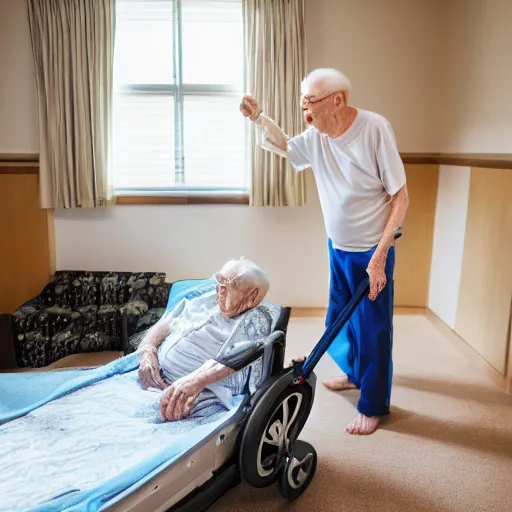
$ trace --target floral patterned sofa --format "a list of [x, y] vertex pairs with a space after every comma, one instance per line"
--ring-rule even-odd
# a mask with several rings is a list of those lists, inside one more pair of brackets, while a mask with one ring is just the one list
[[75, 354], [105, 351], [121, 351], [126, 354], [134, 350], [138, 338], [162, 316], [167, 305], [171, 284], [165, 282], [166, 274], [154, 272], [139, 273], [113, 272], [59, 271], [41, 293], [18, 308], [11, 316], [10, 324], [17, 366], [21, 368], [39, 368], [47, 366], [64, 357]]

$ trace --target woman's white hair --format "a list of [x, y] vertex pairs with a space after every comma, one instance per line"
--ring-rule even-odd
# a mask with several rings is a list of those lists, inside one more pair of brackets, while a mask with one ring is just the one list
[[303, 95], [308, 94], [314, 85], [318, 87], [321, 91], [322, 95], [325, 95], [340, 91], [344, 91], [346, 94], [347, 102], [351, 89], [351, 82], [344, 74], [337, 70], [332, 68], [318, 68], [309, 73], [302, 82], [301, 87], [301, 92]]
[[229, 260], [224, 266], [228, 271], [231, 274], [230, 277], [236, 277], [237, 281], [255, 286], [262, 291], [263, 297], [267, 293], [270, 287], [270, 282], [266, 273], [254, 262], [244, 257], [240, 257], [242, 258]]

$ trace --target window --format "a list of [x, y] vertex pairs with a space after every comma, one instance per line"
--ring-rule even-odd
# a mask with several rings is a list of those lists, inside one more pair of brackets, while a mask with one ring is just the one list
[[238, 193], [247, 191], [248, 147], [245, 121], [238, 108], [244, 89], [244, 33], [242, 0], [117, 0], [116, 34], [114, 64], [113, 141], [112, 155], [114, 186], [118, 195], [140, 193], [145, 194], [207, 192]]

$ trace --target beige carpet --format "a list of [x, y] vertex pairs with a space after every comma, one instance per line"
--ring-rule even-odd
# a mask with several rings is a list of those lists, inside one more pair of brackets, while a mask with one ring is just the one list
[[[336, 368], [328, 356], [321, 361], [316, 371], [319, 381], [313, 410], [301, 437], [315, 445], [319, 458], [316, 476], [306, 493], [294, 504], [286, 504], [279, 495], [277, 488], [253, 489], [243, 484], [224, 496], [211, 510], [217, 512], [268, 511], [349, 512], [377, 511], [430, 512], [512, 512], [512, 398], [499, 390], [473, 367], [424, 316], [395, 316], [395, 379], [392, 397], [392, 414], [371, 437], [352, 437], [344, 433], [344, 427], [354, 416], [357, 391], [334, 395], [323, 388], [320, 379], [336, 373]], [[306, 354], [323, 332], [322, 319], [292, 317], [288, 339], [288, 359], [295, 355]]]

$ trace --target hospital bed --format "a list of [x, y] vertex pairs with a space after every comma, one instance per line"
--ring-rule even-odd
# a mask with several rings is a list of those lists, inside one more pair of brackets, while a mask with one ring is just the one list
[[[312, 373], [299, 388], [293, 384], [294, 374], [283, 366], [290, 308], [264, 302], [272, 316], [272, 333], [261, 342], [250, 366], [250, 376], [228, 411], [215, 411], [209, 419], [160, 423], [156, 420], [158, 396], [141, 389], [137, 382], [137, 352], [132, 353], [101, 367], [87, 369], [0, 375], [2, 398], [0, 402], [0, 463], [4, 469], [0, 478], [0, 495], [9, 499], [0, 499], [0, 511], [28, 510], [50, 512], [67, 510], [136, 511], [204, 511], [229, 489], [243, 481], [256, 487], [268, 486], [278, 481], [281, 494], [287, 500], [297, 499], [312, 480], [316, 467], [316, 452], [312, 446], [297, 439], [312, 408], [316, 379]], [[191, 298], [212, 289], [212, 280], [191, 280], [174, 283], [169, 294], [169, 309], [184, 297]], [[149, 445], [162, 448], [145, 455], [144, 450]], [[28, 398], [22, 388], [32, 390]]]
[[[260, 488], [277, 483], [282, 498], [289, 501], [299, 498], [312, 481], [316, 470], [317, 456], [314, 446], [298, 438], [312, 409], [316, 384], [314, 368], [369, 290], [368, 277], [359, 286], [352, 299], [334, 323], [327, 329], [306, 360], [285, 367], [284, 360], [290, 308], [267, 304], [273, 319], [271, 334], [261, 341], [242, 392], [237, 394], [229, 410], [213, 412], [211, 417], [198, 421], [187, 419], [176, 422], [158, 423], [158, 401], [137, 384], [137, 352], [100, 367], [86, 370], [0, 375], [0, 463], [3, 469], [0, 479], [0, 510], [46, 512], [73, 510], [112, 512], [198, 512], [206, 510], [223, 494], [241, 482]], [[211, 279], [176, 282], [170, 289], [169, 308], [185, 297], [191, 298], [212, 289]], [[51, 448], [63, 444], [58, 460], [51, 456]], [[30, 398], [19, 391], [24, 387], [35, 390]]]
[[[243, 481], [255, 487], [266, 487], [278, 481], [281, 494], [286, 500], [295, 500], [307, 488], [315, 473], [317, 456], [313, 447], [306, 442], [297, 440], [312, 407], [316, 380], [314, 374], [309, 375], [306, 385], [297, 390], [293, 384], [293, 373], [284, 370], [284, 358], [287, 328], [290, 315], [290, 307], [274, 307], [273, 333], [264, 340], [259, 361], [261, 371], [255, 382], [255, 390], [245, 395], [235, 414], [217, 428], [211, 431], [201, 442], [182, 454], [169, 468], [154, 476], [135, 492], [126, 494], [114, 504], [100, 509], [109, 512], [142, 512], [147, 510], [177, 512], [198, 512], [207, 509], [223, 494]], [[176, 300], [184, 296], [192, 297], [202, 288], [195, 286], [190, 293], [176, 292], [182, 283], [187, 291], [189, 281], [175, 284], [173, 290]]]

